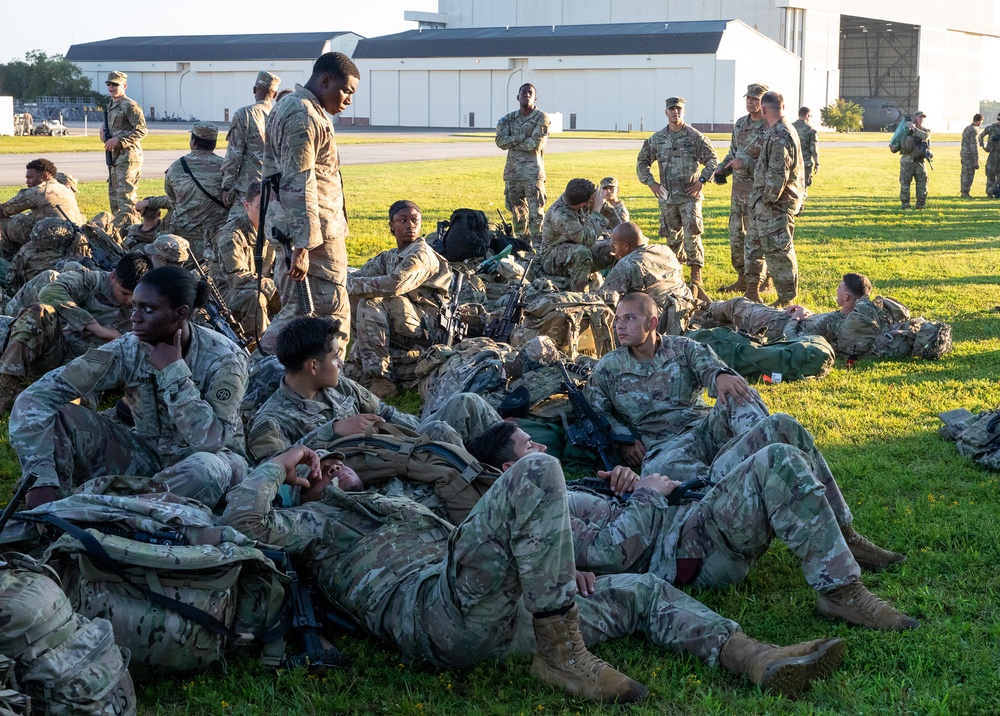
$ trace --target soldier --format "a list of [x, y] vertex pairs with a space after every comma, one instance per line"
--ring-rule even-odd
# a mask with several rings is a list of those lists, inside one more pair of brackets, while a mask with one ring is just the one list
[[998, 198], [997, 190], [1000, 185], [1000, 113], [997, 114], [997, 121], [985, 128], [979, 135], [979, 143], [988, 155], [985, 168], [986, 180], [986, 196]]
[[27, 383], [81, 355], [91, 348], [97, 347], [116, 339], [129, 330], [132, 294], [137, 284], [150, 269], [150, 261], [140, 253], [130, 253], [121, 258], [113, 272], [83, 270], [63, 272], [38, 290], [37, 301], [29, 304], [20, 312], [11, 328], [6, 346], [0, 359], [0, 416], [9, 411], [16, 397]]
[[259, 71], [252, 91], [256, 103], [238, 109], [234, 115], [226, 138], [228, 143], [225, 159], [222, 164], [222, 201], [231, 208], [229, 218], [234, 219], [243, 214], [243, 202], [249, 187], [261, 182], [264, 153], [265, 122], [271, 110], [280, 78], [266, 71]]
[[[931, 131], [922, 127], [926, 116], [921, 110], [913, 115], [912, 122], [907, 122], [910, 131], [900, 144], [900, 192], [901, 208], [908, 211], [911, 207], [910, 202], [910, 184], [915, 180], [916, 188], [916, 209], [922, 209], [926, 207], [927, 193], [927, 171], [924, 164], [928, 152], [927, 145]], [[986, 170], [989, 174], [989, 163]]]
[[[701, 237], [703, 231], [702, 212], [703, 187], [718, 166], [717, 156], [708, 139], [700, 132], [684, 122], [685, 99], [671, 96], [666, 102], [667, 127], [652, 135], [645, 141], [638, 155], [636, 165], [639, 181], [648, 186], [658, 201], [661, 215], [660, 232], [681, 262], [691, 267], [690, 283], [701, 285], [704, 254]], [[654, 161], [659, 164], [659, 183], [652, 176], [651, 166]]]
[[164, 189], [166, 196], [139, 201], [135, 208], [141, 212], [150, 207], [170, 208], [169, 221], [169, 231], [187, 239], [196, 256], [203, 257], [206, 241], [219, 231], [227, 219], [228, 211], [221, 198], [222, 190], [222, 177], [221, 170], [223, 159], [215, 154], [218, 131], [215, 126], [207, 122], [198, 122], [193, 125], [189, 144], [191, 151], [171, 164], [165, 172]]
[[[316, 311], [321, 315], [340, 319], [341, 346], [346, 347], [350, 329], [350, 305], [346, 290], [347, 258], [345, 239], [349, 232], [339, 155], [334, 138], [333, 126], [324, 111], [334, 116], [345, 110], [357, 89], [360, 74], [355, 64], [344, 53], [332, 52], [318, 57], [308, 82], [276, 105], [268, 117], [263, 177], [279, 176], [280, 193], [275, 194], [268, 216], [268, 236], [273, 226], [289, 241], [276, 265], [283, 272], [286, 258], [291, 264], [286, 277], [297, 283], [310, 276]], [[294, 295], [294, 286], [280, 274], [275, 276], [282, 293], [282, 308], [262, 338], [265, 350], [271, 350], [280, 328], [302, 311]]]
[[147, 202], [141, 213], [142, 217], [142, 223], [129, 225], [122, 242], [124, 248], [129, 251], [136, 250], [141, 250], [147, 245], [153, 242], [157, 236], [164, 233], [159, 209], [155, 205], [151, 206], [148, 201], [154, 197], [147, 197]]
[[504, 172], [505, 190], [505, 203], [512, 216], [514, 237], [527, 236], [537, 250], [541, 237], [541, 226], [546, 197], [545, 193], [544, 148], [549, 132], [550, 118], [535, 106], [536, 90], [532, 84], [524, 84], [519, 89], [517, 97], [519, 109], [504, 116], [498, 121], [495, 140], [498, 147], [508, 151]]
[[[807, 431], [789, 416], [781, 414], [763, 420], [712, 464], [706, 496], [671, 506], [666, 499], [681, 483], [654, 473], [641, 479], [622, 465], [602, 474], [614, 488], [633, 493], [627, 503], [586, 492], [569, 490], [568, 497], [577, 567], [604, 574], [646, 570], [675, 585], [722, 589], [741, 581], [777, 536], [798, 556], [807, 583], [819, 593], [818, 608], [821, 613], [869, 628], [901, 631], [918, 627], [919, 623], [870, 593], [860, 580], [861, 571], [878, 571], [903, 561], [905, 556], [880, 548], [855, 530], [849, 509], [828, 466]], [[482, 462], [507, 470], [522, 457], [547, 450], [514, 424], [505, 421], [470, 443], [469, 451]]]
[[389, 228], [396, 241], [396, 248], [385, 251], [369, 260], [358, 270], [348, 275], [347, 288], [355, 321], [352, 354], [352, 368], [368, 388], [385, 399], [395, 395], [399, 378], [394, 373], [390, 351], [390, 345], [424, 348], [441, 341], [440, 316], [442, 308], [450, 301], [449, 291], [452, 275], [448, 262], [434, 251], [421, 236], [421, 212], [416, 204], [406, 199], [394, 202], [389, 209]]
[[109, 137], [102, 124], [99, 135], [106, 151], [112, 153], [113, 161], [109, 183], [109, 202], [112, 215], [134, 214], [137, 197], [136, 192], [142, 169], [142, 151], [140, 142], [147, 132], [143, 109], [136, 102], [126, 96], [127, 76], [124, 72], [113, 71], [108, 74], [106, 85], [110, 100], [107, 112], [107, 123], [110, 129]]
[[29, 241], [32, 229], [38, 220], [47, 217], [62, 219], [61, 209], [73, 223], [80, 225], [87, 221], [78, 206], [74, 191], [57, 180], [58, 169], [50, 160], [40, 158], [27, 162], [25, 174], [26, 188], [19, 191], [14, 197], [0, 205], [0, 250], [5, 258], [11, 259], [22, 246]]
[[803, 106], [799, 109], [798, 118], [792, 125], [798, 133], [803, 161], [804, 180], [805, 190], [803, 196], [803, 202], [808, 195], [808, 188], [811, 184], [814, 176], [819, 170], [817, 131], [810, 125], [811, 115], [811, 108]]
[[598, 186], [603, 197], [603, 202], [600, 212], [606, 221], [608, 230], [612, 230], [622, 223], [629, 221], [629, 213], [627, 208], [619, 198], [618, 193], [619, 187], [618, 180], [614, 177], [604, 177]]
[[174, 266], [184, 268], [189, 268], [191, 252], [190, 243], [182, 237], [174, 234], [161, 234], [151, 243], [144, 246], [142, 251], [151, 259], [153, 269], [168, 266]]
[[605, 197], [590, 180], [580, 178], [570, 180], [564, 192], [546, 212], [541, 246], [539, 250], [539, 269], [536, 274], [550, 278], [561, 288], [571, 291], [584, 291], [600, 285], [602, 279], [594, 271], [609, 265], [611, 258], [610, 241], [600, 238], [604, 230], [605, 223], [601, 214]]
[[[237, 413], [247, 382], [247, 355], [225, 337], [189, 322], [190, 313], [204, 302], [207, 286], [179, 267], [165, 267], [148, 272], [133, 293], [132, 332], [90, 351], [32, 384], [17, 398], [10, 419], [10, 443], [17, 453], [23, 475], [39, 476], [27, 499], [28, 508], [68, 495], [78, 482], [104, 475], [154, 476], [174, 493], [214, 506], [226, 490], [245, 476], [243, 428]], [[76, 399], [120, 388], [135, 423], [131, 429], [74, 403]]]
[[970, 192], [976, 171], [979, 167], [979, 160], [978, 129], [983, 123], [983, 114], [975, 113], [972, 119], [972, 123], [963, 130], [962, 134], [960, 155], [961, 159], [961, 172], [960, 197], [965, 198], [971, 198]]
[[[576, 572], [563, 472], [555, 457], [531, 454], [513, 465], [491, 488], [464, 522], [455, 527], [410, 499], [366, 493], [348, 493], [321, 471], [317, 454], [301, 445], [258, 467], [247, 481], [230, 491], [223, 521], [252, 538], [301, 556], [322, 592], [376, 636], [398, 646], [405, 660], [425, 659], [440, 668], [464, 668], [479, 661], [520, 653], [534, 653], [532, 672], [540, 679], [579, 697], [606, 702], [633, 702], [647, 697], [647, 689], [589, 653], [586, 645], [639, 631], [659, 647], [693, 655], [710, 664], [748, 675], [753, 682], [779, 692], [795, 693], [839, 666], [845, 646], [841, 640], [822, 640], [780, 649], [743, 636], [738, 627], [653, 575], [612, 575], [599, 578]], [[273, 500], [282, 483], [302, 486], [302, 506], [275, 509]], [[308, 479], [296, 475], [299, 463], [309, 466]]]
[[778, 296], [777, 305], [783, 306], [789, 304], [797, 294], [798, 277], [796, 257], [793, 244], [794, 218], [801, 207], [804, 188], [803, 181], [803, 164], [798, 135], [783, 115], [783, 96], [776, 92], [770, 90], [761, 97], [762, 114], [770, 128], [763, 139], [760, 155], [755, 165], [753, 187], [751, 195], [752, 220], [749, 226], [745, 247], [745, 261], [747, 281], [746, 298], [760, 303], [760, 290], [766, 269], [773, 279]]
[[755, 166], [768, 125], [763, 116], [760, 99], [769, 88], [764, 84], [754, 83], [749, 85], [744, 99], [748, 114], [738, 119], [734, 126], [730, 148], [713, 177], [715, 183], [723, 183], [723, 178], [730, 175], [733, 179], [729, 220], [729, 237], [732, 267], [737, 271], [737, 279], [733, 284], [721, 287], [720, 291], [738, 291], [742, 293], [746, 290], [745, 259], [745, 243], [747, 230], [752, 219], [752, 208], [750, 204]]

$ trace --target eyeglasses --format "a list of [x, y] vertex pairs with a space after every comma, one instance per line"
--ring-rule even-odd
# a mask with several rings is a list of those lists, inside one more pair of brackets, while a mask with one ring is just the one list
[[114, 82], [105, 82], [106, 86], [110, 87], [111, 86], [120, 86], [120, 83]]

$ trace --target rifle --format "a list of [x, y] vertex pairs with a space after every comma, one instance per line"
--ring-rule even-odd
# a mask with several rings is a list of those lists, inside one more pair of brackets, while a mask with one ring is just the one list
[[2, 533], [7, 524], [25, 498], [27, 493], [34, 485], [38, 477], [37, 473], [30, 473], [22, 479], [0, 517], [0, 533]]
[[499, 318], [492, 318], [486, 326], [484, 335], [498, 342], [509, 343], [513, 329], [521, 323], [523, 316], [525, 284], [527, 276], [533, 264], [534, 258], [527, 265], [520, 281], [513, 291], [509, 294], [503, 315]]
[[[274, 174], [263, 178], [261, 182], [261, 196], [260, 211], [254, 253], [257, 276], [257, 284], [258, 304], [263, 293], [262, 283], [264, 270], [264, 234], [268, 207], [272, 193], [279, 194], [279, 188], [280, 174]], [[260, 354], [264, 356], [270, 355], [261, 343], [260, 324], [260, 312], [254, 311], [254, 341]]]
[[224, 335], [238, 345], [246, 349], [249, 342], [240, 324], [230, 310], [214, 280], [201, 264], [192, 252], [191, 258], [199, 275], [205, 280], [209, 288], [208, 300], [205, 307], [209, 317], [209, 321], [215, 330]]
[[505, 216], [500, 208], [497, 208], [497, 212], [499, 216], [500, 222], [500, 226], [503, 231], [504, 235], [513, 238], [513, 228], [511, 224], [507, 221]]
[[457, 271], [453, 275], [450, 290], [450, 300], [442, 309], [440, 316], [440, 325], [447, 333], [446, 346], [450, 348], [454, 342], [463, 340], [468, 332], [468, 324], [460, 320], [458, 314], [459, 298], [464, 278], [463, 274]]
[[570, 425], [564, 413], [562, 416], [567, 437], [574, 446], [586, 446], [596, 451], [601, 460], [605, 470], [612, 470], [617, 462], [613, 459], [616, 445], [634, 444], [633, 435], [616, 434], [606, 416], [596, 412], [570, 376], [563, 361], [558, 362], [564, 378], [563, 386], [577, 416], [576, 424]]
[[[310, 280], [308, 274], [300, 281], [295, 281], [295, 291], [301, 314], [305, 316], [311, 316], [315, 315], [315, 308], [312, 295]], [[293, 250], [290, 237], [285, 234], [276, 227], [272, 227], [271, 232], [274, 239], [281, 244], [285, 251], [285, 259], [286, 269], [290, 270], [291, 266], [291, 258]]]
[[61, 205], [55, 207], [61, 215], [68, 226], [72, 228], [78, 235], [82, 235], [89, 246], [94, 264], [104, 271], [114, 271], [125, 252], [117, 242], [99, 228], [91, 224], [87, 225], [89, 232], [85, 231], [82, 227], [71, 221]]
[[[108, 106], [105, 108], [104, 115], [105, 143], [112, 137], [109, 122], [109, 113], [113, 100], [109, 98]], [[105, 159], [108, 170], [108, 181], [110, 186], [112, 180], [112, 168], [114, 163], [113, 152], [105, 149]]]
[[[700, 492], [701, 488], [709, 486], [708, 482], [702, 478], [695, 478], [682, 483], [667, 496], [668, 505], [674, 506], [678, 505], [685, 499], [699, 500], [705, 497], [705, 492]], [[567, 481], [567, 489], [586, 489], [604, 495], [619, 497], [613, 493], [608, 480], [600, 477], [590, 477]], [[620, 496], [621, 501], [627, 501], [633, 493], [629, 492]]]
[[475, 269], [475, 273], [493, 273], [501, 261], [512, 253], [513, 249], [513, 244], [507, 244], [503, 250], [491, 257], [483, 260]]

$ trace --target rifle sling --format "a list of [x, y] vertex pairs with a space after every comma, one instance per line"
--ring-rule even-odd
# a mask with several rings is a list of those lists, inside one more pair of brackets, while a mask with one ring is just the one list
[[228, 209], [224, 203], [218, 198], [208, 192], [191, 171], [184, 157], [181, 157], [179, 161], [185, 173], [188, 174], [199, 190], [208, 198], [216, 204], [224, 209]]

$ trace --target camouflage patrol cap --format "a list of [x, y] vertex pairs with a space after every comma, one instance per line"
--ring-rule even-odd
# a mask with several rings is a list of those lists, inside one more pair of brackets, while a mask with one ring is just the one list
[[126, 73], [119, 71], [111, 71], [108, 75], [106, 82], [109, 83], [123, 83], [127, 82], [128, 77]]
[[190, 243], [182, 237], [172, 234], [161, 234], [151, 243], [143, 247], [143, 252], [150, 256], [156, 256], [170, 263], [179, 265], [185, 263], [190, 257]]
[[913, 116], [914, 118], [919, 117], [926, 117], [927, 115], [922, 111], [917, 110], [919, 111], [915, 112]]
[[743, 96], [755, 98], [760, 98], [770, 89], [767, 85], [759, 83], [751, 83], [748, 87], [746, 94]]
[[678, 97], [670, 97], [666, 99], [666, 109], [679, 106], [683, 108], [686, 103], [684, 98]]
[[323, 449], [317, 449], [316, 452], [321, 461], [325, 459], [338, 459], [342, 461], [346, 460], [346, 456], [344, 453], [337, 451], [330, 451]]
[[213, 124], [206, 122], [197, 122], [193, 125], [192, 134], [197, 137], [204, 140], [213, 141], [217, 139], [218, 135], [218, 129]]
[[266, 87], [271, 90], [276, 90], [281, 81], [280, 78], [266, 71], [259, 71], [256, 79], [255, 86]]
[[600, 188], [604, 189], [603, 188], [611, 186], [618, 186], [618, 181], [614, 176], [610, 176], [602, 179], [600, 183]]

